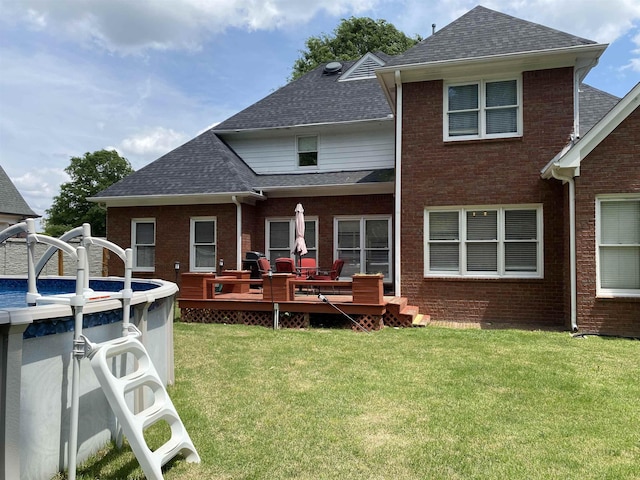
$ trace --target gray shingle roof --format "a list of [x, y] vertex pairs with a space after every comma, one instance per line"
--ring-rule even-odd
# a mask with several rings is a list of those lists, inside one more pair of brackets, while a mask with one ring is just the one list
[[579, 98], [579, 107], [580, 137], [584, 136], [599, 120], [603, 118], [605, 114], [619, 102], [620, 98], [607, 93], [583, 83], [580, 85]]
[[273, 187], [323, 186], [332, 185], [363, 184], [368, 183], [391, 182], [395, 179], [394, 169], [383, 169], [379, 170], [366, 170], [335, 172], [300, 174], [294, 174], [258, 175], [256, 186], [259, 189]]
[[[239, 130], [287, 127], [292, 126], [380, 119], [388, 117], [392, 112], [376, 79], [366, 79], [354, 81], [338, 81], [341, 74], [327, 75], [323, 73], [324, 64], [315, 69], [214, 127], [216, 132]], [[342, 73], [356, 62], [343, 61]]]
[[40, 217], [28, 205], [2, 167], [0, 165], [0, 213], [32, 218], [33, 217]]
[[245, 192], [252, 191], [256, 175], [211, 129], [205, 132], [99, 193], [96, 197], [108, 197], [150, 195], [169, 195], [210, 194], [232, 192]]
[[538, 51], [592, 44], [597, 44], [595, 42], [547, 27], [510, 16], [478, 5], [467, 13], [400, 55], [389, 61], [386, 66], [393, 66], [500, 55]]

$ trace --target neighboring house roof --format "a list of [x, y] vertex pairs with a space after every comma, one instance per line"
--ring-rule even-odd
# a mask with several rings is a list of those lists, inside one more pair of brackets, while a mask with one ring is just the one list
[[486, 8], [481, 6], [477, 6], [445, 27], [423, 40], [413, 47], [388, 62], [386, 67], [402, 65], [484, 57], [571, 47], [591, 44], [595, 45], [595, 42]]
[[566, 180], [579, 174], [581, 161], [586, 157], [616, 128], [640, 106], [640, 83], [639, 83], [596, 123], [584, 136], [569, 144], [545, 166], [541, 173], [543, 178], [560, 178]]
[[214, 131], [219, 133], [248, 130], [337, 123], [385, 119], [391, 119], [391, 111], [375, 78], [369, 78], [356, 81], [339, 81], [341, 77], [355, 62], [351, 61], [341, 61], [342, 65], [340, 72], [333, 74], [324, 73], [325, 64], [318, 67], [214, 127]]
[[40, 215], [36, 214], [28, 205], [2, 167], [0, 165], [0, 214], [14, 215], [16, 216], [33, 218], [40, 217]]

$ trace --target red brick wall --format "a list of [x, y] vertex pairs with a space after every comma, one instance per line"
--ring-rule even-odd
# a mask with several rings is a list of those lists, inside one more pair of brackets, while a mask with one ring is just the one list
[[595, 222], [595, 201], [597, 195], [607, 194], [640, 193], [640, 108], [633, 113], [581, 162], [580, 176], [575, 179], [576, 193], [577, 282], [578, 286], [578, 326], [581, 331], [640, 336], [640, 299], [596, 299]]
[[[565, 246], [563, 228], [565, 200], [561, 183], [541, 180], [540, 171], [566, 144], [573, 125], [573, 69], [556, 69], [523, 73], [523, 138], [513, 139], [443, 143], [443, 83], [438, 81], [403, 84], [402, 193], [402, 220], [403, 232], [401, 250], [402, 294], [435, 320], [536, 323], [542, 325], [564, 325], [567, 319], [567, 313], [563, 277], [565, 266]], [[543, 204], [544, 230], [544, 279], [482, 280], [424, 278], [424, 207], [444, 206], [526, 204]]]
[[[143, 278], [161, 278], [175, 282], [174, 262], [179, 260], [182, 272], [187, 272], [189, 267], [190, 216], [217, 216], [217, 237], [218, 259], [223, 258], [227, 269], [236, 269], [236, 206], [232, 204], [219, 205], [198, 205], [108, 208], [107, 221], [107, 238], [123, 248], [129, 247], [131, 240], [131, 218], [156, 218], [156, 269], [153, 273], [136, 272], [135, 276]], [[293, 217], [296, 204], [301, 201], [305, 209], [305, 215], [319, 218], [319, 265], [330, 266], [333, 260], [333, 217], [339, 215], [354, 215], [393, 214], [393, 194], [326, 197], [286, 198], [271, 199], [252, 205], [242, 204], [242, 254], [247, 251], [265, 251], [265, 217]], [[123, 275], [122, 261], [112, 255], [109, 265], [110, 275]]]

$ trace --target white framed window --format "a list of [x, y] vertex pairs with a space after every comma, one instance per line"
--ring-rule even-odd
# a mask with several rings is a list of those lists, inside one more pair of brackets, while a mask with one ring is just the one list
[[628, 195], [630, 196], [604, 197], [596, 197], [596, 259], [597, 295], [601, 297], [640, 297], [640, 195]]
[[542, 206], [493, 206], [441, 208], [425, 209], [425, 251], [424, 256], [425, 276], [478, 277], [500, 278], [505, 277], [526, 277], [541, 278], [543, 274], [543, 237]]
[[155, 242], [156, 226], [154, 218], [141, 218], [139, 219], [132, 219], [131, 228], [131, 243], [133, 252], [133, 269], [137, 271], [144, 271], [153, 272], [155, 269]]
[[335, 251], [334, 258], [345, 260], [342, 275], [348, 278], [357, 273], [368, 273], [373, 274], [382, 273], [385, 281], [390, 281], [392, 273], [391, 268], [392, 253], [391, 242], [392, 235], [391, 230], [391, 216], [366, 216], [364, 217], [334, 217], [334, 241]]
[[216, 217], [192, 217], [190, 220], [190, 270], [195, 272], [202, 271], [212, 272], [216, 270]]
[[[293, 252], [295, 244], [295, 218], [270, 218], [266, 220], [266, 254], [273, 267], [276, 259], [282, 257], [295, 258]], [[305, 258], [313, 258], [317, 260], [318, 230], [317, 226], [318, 222], [317, 218], [313, 217], [305, 217], [305, 242], [308, 252]]]
[[317, 167], [318, 163], [318, 135], [309, 135], [307, 136], [297, 136], [296, 139], [298, 167]]
[[469, 82], [446, 83], [444, 87], [444, 139], [448, 141], [478, 139], [517, 137], [522, 135], [522, 103], [521, 78], [509, 78], [507, 79], [486, 79]]

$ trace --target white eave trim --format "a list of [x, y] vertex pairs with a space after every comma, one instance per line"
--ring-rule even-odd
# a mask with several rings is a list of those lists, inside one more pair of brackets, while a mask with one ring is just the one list
[[231, 129], [213, 130], [213, 133], [225, 135], [226, 134], [271, 131], [275, 131], [291, 129], [311, 127], [316, 128], [326, 126], [351, 125], [355, 125], [370, 122], [380, 122], [393, 121], [393, 115], [386, 115], [388, 116], [369, 119], [366, 119], [337, 122], [324, 122], [304, 124], [299, 124], [280, 126], [253, 128]]
[[379, 194], [392, 194], [394, 191], [394, 182], [357, 183], [347, 184], [332, 184], [312, 186], [308, 185], [290, 186], [272, 186], [263, 188], [260, 190], [270, 198], [284, 198], [300, 196], [308, 197], [331, 196], [366, 195]]
[[639, 83], [612, 108], [587, 134], [572, 145], [568, 145], [545, 166], [541, 172], [542, 177], [546, 179], [554, 177], [553, 172], [560, 174], [565, 178], [570, 173], [572, 177], [579, 175], [579, 169], [582, 161], [630, 115], [637, 109], [640, 104], [640, 83]]
[[86, 199], [92, 202], [105, 204], [108, 207], [145, 206], [188, 205], [191, 204], [223, 204], [232, 203], [232, 196], [252, 202], [258, 200], [265, 200], [264, 195], [254, 192], [230, 192], [228, 193], [206, 194], [164, 195], [140, 195], [97, 197], [91, 197]]

